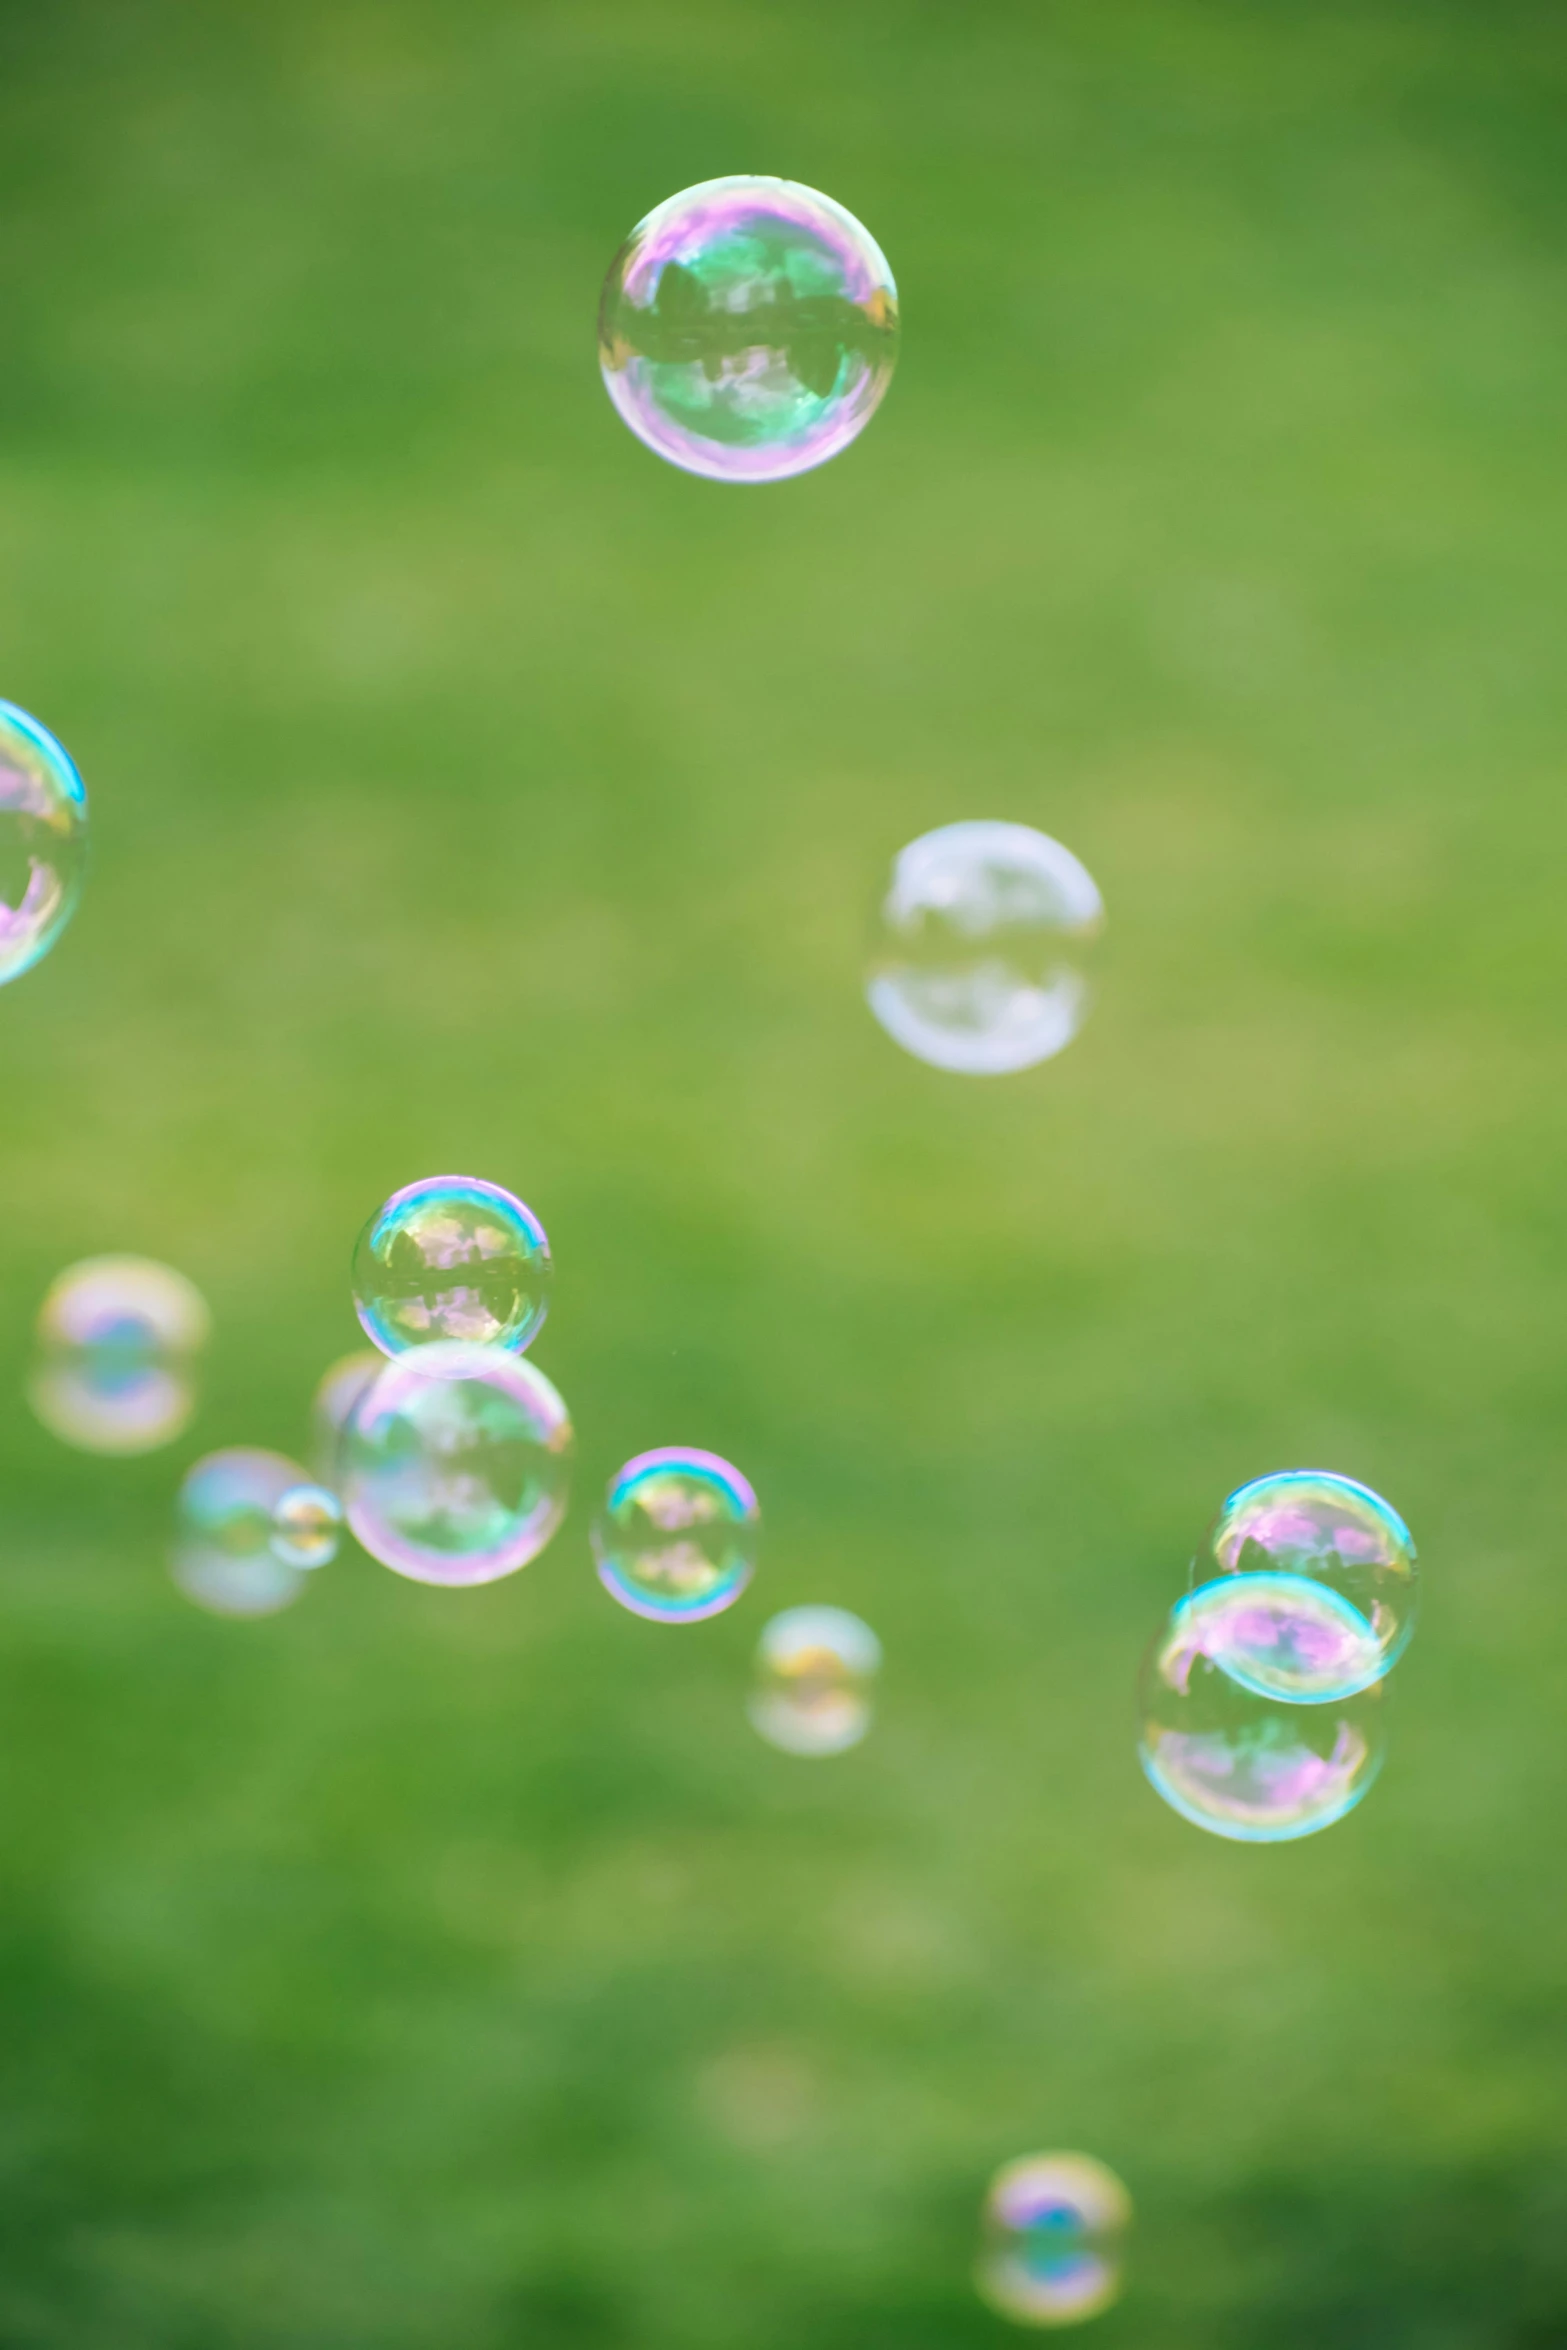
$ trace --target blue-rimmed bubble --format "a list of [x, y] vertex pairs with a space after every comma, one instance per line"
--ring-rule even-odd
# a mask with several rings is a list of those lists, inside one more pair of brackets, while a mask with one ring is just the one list
[[1384, 1668], [1380, 1643], [1371, 1622], [1331, 1585], [1308, 1576], [1261, 1571], [1220, 1577], [1182, 1599], [1177, 1612], [1206, 1654], [1248, 1692], [1290, 1703], [1310, 1705], [1351, 1696], [1381, 1677]]
[[1027, 2155], [1005, 2165], [990, 2183], [983, 2214], [984, 2239], [975, 2279], [982, 2296], [1001, 2315], [1018, 2324], [1041, 2328], [1071, 2325], [1097, 2316], [1117, 2298], [1121, 2287], [1124, 2241], [1133, 2211], [1124, 2184], [1102, 2162], [1077, 2152]]
[[1382, 1683], [1322, 1702], [1290, 1702], [1258, 1694], [1234, 1677], [1223, 1660], [1232, 1643], [1231, 1627], [1206, 1605], [1207, 1592], [1187, 1596], [1170, 1611], [1145, 1656], [1139, 1679], [1140, 1759], [1150, 1783], [1171, 1808], [1210, 1833], [1236, 1841], [1280, 1843], [1316, 1833], [1339, 1821], [1363, 1799], [1381, 1769], [1386, 1746]]
[[359, 1321], [375, 1347], [391, 1357], [427, 1344], [458, 1342], [521, 1352], [534, 1340], [546, 1317], [552, 1269], [549, 1245], [542, 1222], [524, 1202], [498, 1185], [473, 1177], [447, 1175], [424, 1178], [394, 1193], [368, 1222], [355, 1247], [352, 1288]]
[[255, 1618], [277, 1612], [299, 1597], [309, 1577], [279, 1554], [274, 1544], [275, 1512], [284, 1495], [306, 1482], [305, 1473], [293, 1460], [261, 1448], [233, 1447], [208, 1456], [193, 1466], [182, 1483], [176, 1507], [176, 1535], [170, 1564], [175, 1581], [188, 1596], [215, 1614]]
[[600, 1580], [620, 1605], [649, 1620], [670, 1623], [701, 1621], [726, 1609], [738, 1599], [753, 1574], [761, 1519], [755, 1493], [741, 1472], [722, 1457], [692, 1447], [669, 1447], [637, 1455], [612, 1480], [591, 1534]]
[[[1221, 1576], [1279, 1575], [1308, 1578], [1345, 1603], [1371, 1629], [1372, 1643], [1361, 1653], [1357, 1679], [1343, 1682], [1341, 1693], [1370, 1686], [1392, 1668], [1407, 1647], [1415, 1626], [1418, 1592], [1415, 1545], [1407, 1527], [1393, 1506], [1371, 1488], [1334, 1472], [1292, 1469], [1255, 1479], [1229, 1495], [1193, 1565], [1193, 1584], [1208, 1583]], [[1249, 1673], [1243, 1663], [1237, 1674], [1270, 1694], [1290, 1695], [1282, 1656], [1271, 1669]], [[1309, 1668], [1294, 1693], [1311, 1699], [1331, 1692], [1311, 1686]], [[1342, 1661], [1348, 1666], [1354, 1647], [1347, 1635]]]
[[40, 722], [10, 702], [0, 701], [0, 985], [21, 976], [47, 953], [68, 923], [79, 899], [85, 867], [88, 816], [86, 792], [77, 769], [64, 748]]

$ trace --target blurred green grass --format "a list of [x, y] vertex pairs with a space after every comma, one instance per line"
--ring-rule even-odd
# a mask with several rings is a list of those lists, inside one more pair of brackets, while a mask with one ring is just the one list
[[[126, 1466], [68, 1455], [13, 1405], [0, 1420], [0, 2340], [21, 2350], [465, 2350], [1000, 2345], [967, 2283], [977, 2199], [993, 2164], [1030, 2146], [1084, 2145], [1123, 2172], [1141, 2214], [1130, 2293], [1094, 2340], [1153, 2349], [1541, 2350], [1567, 2333], [1562, 2050], [1564, 1067], [1564, 23], [1547, 7], [936, 4], [380, 5], [0, 0], [0, 687], [62, 733], [94, 792], [95, 871], [69, 939], [0, 1003], [0, 1390], [17, 1400], [38, 1296], [71, 1257], [139, 1247], [189, 1270], [219, 1317], [204, 1415], [177, 1453]], [[393, 1184], [448, 1165], [514, 1183], [548, 1222], [560, 1281], [539, 1354], [578, 1418], [577, 1508], [551, 1552], [510, 1585], [452, 1597], [348, 1559], [289, 1617], [240, 1628], [188, 1609], [162, 1567], [171, 1486], [198, 1451], [238, 1440], [298, 1448], [315, 1376], [353, 1338], [344, 1271], [357, 1225]], [[1393, 1759], [1366, 1808], [1318, 1843], [1267, 1853], [1207, 1841], [1160, 1809], [1131, 1756], [1134, 1660], [1225, 1489], [1298, 1460], [1369, 1477], [1413, 1520], [1429, 1573], [1424, 1629], [1396, 1685]], [[849, 457], [781, 490], [731, 494], [660, 467], [614, 420], [593, 366], [596, 285], [625, 228], [675, 187], [738, 168], [821, 184], [868, 221], [900, 276], [906, 351], [886, 409]], [[1084, 856], [1112, 915], [1101, 1006], [1058, 1066], [971, 1086], [903, 1060], [857, 1002], [864, 914], [891, 850], [930, 823], [988, 813], [1039, 823]], [[766, 1575], [734, 1618], [676, 1637], [620, 1617], [591, 1577], [585, 1511], [619, 1458], [679, 1438], [734, 1454], [769, 1511]], [[815, 1768], [761, 1750], [739, 1710], [752, 1641], [772, 1606], [829, 1597], [867, 1614], [889, 1650], [881, 1724], [859, 1755]]]

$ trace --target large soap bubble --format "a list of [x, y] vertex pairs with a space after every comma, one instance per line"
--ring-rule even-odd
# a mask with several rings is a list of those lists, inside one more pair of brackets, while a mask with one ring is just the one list
[[871, 1727], [873, 1687], [882, 1662], [881, 1644], [869, 1626], [850, 1612], [833, 1606], [801, 1606], [781, 1612], [765, 1625], [757, 1651], [756, 1682], [748, 1707], [754, 1727], [773, 1745], [792, 1754], [815, 1757], [837, 1754], [857, 1744]]
[[371, 1555], [401, 1575], [433, 1585], [464, 1586], [488, 1582], [518, 1570], [541, 1552], [560, 1524], [566, 1506], [572, 1431], [564, 1402], [550, 1381], [530, 1362], [504, 1349], [443, 1342], [413, 1349], [388, 1363], [361, 1398], [345, 1432], [342, 1450], [346, 1515], [352, 1532]]
[[0, 985], [20, 976], [45, 955], [68, 923], [80, 895], [86, 856], [87, 802], [83, 782], [63, 746], [36, 720], [10, 702], [0, 701]]
[[899, 852], [880, 911], [866, 991], [872, 1012], [897, 1043], [932, 1066], [964, 1074], [1005, 1074], [1025, 1069], [1062, 1051], [1082, 1026], [1091, 999], [1084, 966], [1105, 918], [1099, 890], [1080, 861], [1058, 842], [1026, 825], [997, 821], [961, 821], [923, 835]]
[[210, 1332], [210, 1315], [201, 1294], [182, 1274], [156, 1261], [126, 1254], [84, 1259], [58, 1275], [45, 1297], [37, 1321], [38, 1352], [28, 1382], [28, 1397], [41, 1422], [64, 1441], [83, 1450], [123, 1456], [146, 1452], [171, 1442], [186, 1426], [196, 1405], [195, 1364]]
[[285, 1457], [265, 1449], [240, 1447], [219, 1451], [201, 1460], [189, 1471], [180, 1490], [176, 1511], [176, 1538], [170, 1564], [175, 1580], [190, 1598], [213, 1612], [238, 1617], [259, 1617], [280, 1611], [299, 1596], [309, 1577], [279, 1554], [274, 1541], [275, 1513], [284, 1496], [307, 1481], [302, 1467]]
[[542, 1327], [547, 1310], [552, 1261], [545, 1229], [529, 1207], [499, 1186], [468, 1176], [436, 1176], [413, 1183], [391, 1196], [366, 1226], [356, 1246], [353, 1267], [354, 1298], [361, 1325], [375, 1346], [390, 1356], [424, 1344], [454, 1341], [524, 1351]]
[[998, 2313], [1018, 2324], [1044, 2328], [1075, 2324], [1099, 2315], [1120, 2292], [1124, 2238], [1131, 2219], [1131, 2202], [1123, 2183], [1101, 2161], [1079, 2153], [1061, 2152], [1025, 2156], [1005, 2165], [992, 2181], [984, 2206], [984, 2240], [975, 2280], [982, 2295]]
[[898, 304], [890, 268], [868, 231], [840, 205], [809, 188], [775, 177], [737, 176], [705, 182], [667, 199], [637, 225], [611, 264], [600, 301], [600, 363], [610, 398], [633, 432], [660, 455], [688, 471], [724, 481], [767, 482], [800, 473], [838, 454], [862, 431], [887, 389], [898, 352]]
[[[1234, 1677], [1221, 1660], [1256, 1639], [1229, 1619], [1209, 1586], [1176, 1602], [1145, 1656], [1139, 1680], [1140, 1756], [1147, 1777], [1163, 1799], [1192, 1823], [1222, 1837], [1249, 1842], [1285, 1842], [1331, 1826], [1362, 1800], [1381, 1768], [1386, 1747], [1381, 1683], [1323, 1702], [1289, 1702], [1257, 1694]], [[1250, 1604], [1239, 1577], [1229, 1585], [1241, 1610]]]
[[670, 1623], [699, 1622], [728, 1608], [739, 1598], [753, 1574], [760, 1528], [760, 1513], [755, 1493], [741, 1472], [720, 1456], [690, 1447], [667, 1447], [641, 1454], [626, 1463], [611, 1482], [590, 1536], [601, 1582], [618, 1603], [645, 1619]]
[[[1220, 1576], [1310, 1578], [1370, 1628], [1356, 1646], [1349, 1614], [1339, 1611], [1344, 1637], [1338, 1651], [1339, 1684], [1331, 1685], [1332, 1669], [1316, 1645], [1293, 1662], [1280, 1650], [1267, 1656], [1240, 1648], [1225, 1659], [1232, 1676], [1262, 1694], [1315, 1700], [1370, 1686], [1397, 1663], [1413, 1634], [1417, 1601], [1416, 1551], [1409, 1531], [1391, 1505], [1364, 1484], [1329, 1472], [1297, 1469], [1261, 1477], [1229, 1495], [1194, 1565], [1194, 1581], [1206, 1582]], [[1324, 1602], [1324, 1626], [1331, 1602]]]

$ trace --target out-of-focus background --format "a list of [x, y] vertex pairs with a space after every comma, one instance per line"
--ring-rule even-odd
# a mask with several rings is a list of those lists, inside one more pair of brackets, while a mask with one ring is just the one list
[[[1123, 2174], [1140, 2214], [1128, 2295], [1092, 2337], [1107, 2350], [1539, 2350], [1567, 2333], [1563, 1869], [1567, 1683], [1567, 1056], [1563, 17], [1525, 4], [938, 3], [0, 0], [0, 687], [64, 737], [94, 795], [94, 869], [74, 928], [0, 1003], [0, 2335], [9, 2350], [954, 2350], [1008, 2339], [970, 2289], [977, 2202], [996, 2163], [1036, 2147], [1085, 2147]], [[472, 1595], [415, 1589], [353, 1553], [283, 1618], [246, 1626], [199, 1615], [165, 1574], [172, 1489], [199, 1451], [241, 1441], [299, 1450], [314, 1380], [354, 1340], [345, 1264], [358, 1225], [393, 1185], [453, 1168], [516, 1187], [547, 1221], [560, 1274], [539, 1358], [575, 1409], [580, 1467], [568, 1526], [525, 1574]], [[1361, 1812], [1313, 1842], [1273, 1851], [1218, 1844], [1163, 1809], [1133, 1759], [1135, 1662], [1225, 1491], [1302, 1461], [1368, 1478], [1412, 1520], [1429, 1578], [1423, 1629], [1393, 1688], [1392, 1760]], [[901, 282], [905, 356], [883, 412], [848, 456], [785, 487], [727, 491], [662, 466], [614, 418], [594, 363], [598, 282], [632, 221], [677, 187], [735, 169], [802, 178], [865, 219]], [[933, 823], [998, 814], [1059, 834], [1104, 887], [1111, 924], [1099, 1009], [1061, 1061], [1018, 1079], [966, 1082], [903, 1058], [859, 1000], [865, 913], [894, 849]], [[32, 1314], [62, 1264], [121, 1247], [170, 1259], [203, 1285], [218, 1320], [203, 1414], [177, 1449], [128, 1466], [69, 1454], [20, 1402]], [[765, 1571], [732, 1616], [677, 1632], [617, 1612], [592, 1578], [586, 1517], [625, 1454], [672, 1440], [720, 1449], [751, 1473], [770, 1519]], [[859, 1753], [811, 1764], [763, 1748], [741, 1710], [753, 1641], [774, 1607], [818, 1599], [865, 1614], [888, 1650], [879, 1727]]]

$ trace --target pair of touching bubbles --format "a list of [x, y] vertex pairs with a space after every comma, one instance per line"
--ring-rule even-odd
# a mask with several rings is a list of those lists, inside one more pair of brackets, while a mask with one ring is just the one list
[[1385, 1758], [1384, 1682], [1414, 1633], [1417, 1593], [1416, 1546], [1397, 1511], [1371, 1488], [1329, 1472], [1301, 1470], [1271, 1474], [1241, 1488], [1226, 1501], [1193, 1570], [1193, 1587], [1172, 1607], [1144, 1659], [1139, 1685], [1140, 1759], [1155, 1790], [1183, 1817], [1219, 1836], [1250, 1842], [1288, 1842], [1329, 1826], [1361, 1802]]

